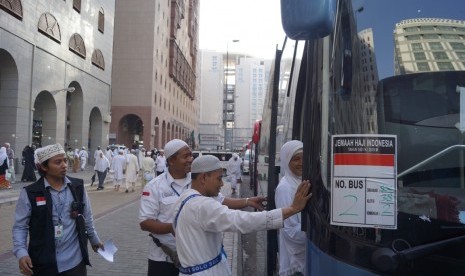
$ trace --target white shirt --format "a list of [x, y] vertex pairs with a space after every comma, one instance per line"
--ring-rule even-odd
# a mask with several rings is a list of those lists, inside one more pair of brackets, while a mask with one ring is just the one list
[[158, 155], [155, 162], [156, 164], [156, 168], [157, 172], [164, 172], [166, 168], [166, 160], [165, 156], [164, 156]]
[[[236, 232], [247, 233], [256, 231], [281, 228], [283, 224], [282, 209], [260, 212], [247, 212], [236, 210], [232, 210], [216, 201], [214, 198], [202, 196], [196, 196], [187, 201], [179, 214], [175, 228], [176, 238], [176, 246], [178, 249], [178, 254], [182, 267], [189, 267], [205, 263], [217, 257], [221, 252], [223, 232]], [[210, 275], [215, 276], [230, 275], [227, 260], [223, 258], [221, 262], [210, 268], [194, 275], [198, 276]], [[181, 195], [174, 207], [174, 217], [178, 212], [182, 201], [191, 195], [200, 193], [193, 189], [189, 189]]]
[[[178, 179], [175, 181], [168, 171], [153, 179], [144, 187], [141, 199], [139, 214], [140, 222], [150, 219], [157, 220], [164, 223], [172, 223], [174, 218], [172, 208], [181, 194], [189, 188], [191, 183], [191, 176], [189, 172], [183, 180]], [[149, 245], [149, 259], [156, 261], [160, 261], [173, 262], [153, 241], [151, 237], [147, 237]], [[154, 234], [160, 241], [162, 243], [174, 250], [176, 248], [175, 239], [172, 234]], [[215, 198], [218, 202], [222, 203], [225, 197], [221, 194]]]
[[102, 158], [98, 157], [96, 160], [96, 163], [94, 167], [94, 170], [96, 170], [100, 172], [103, 172], [109, 168], [110, 166], [109, 160], [104, 156]]

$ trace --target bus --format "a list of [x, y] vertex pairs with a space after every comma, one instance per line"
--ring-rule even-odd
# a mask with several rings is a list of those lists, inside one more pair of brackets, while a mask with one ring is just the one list
[[[451, 0], [427, 2], [428, 15], [424, 18], [419, 6], [416, 13], [404, 11], [413, 7], [409, 1], [362, 1], [338, 0], [290, 1], [281, 0], [283, 27], [288, 37], [277, 50], [272, 78], [266, 99], [258, 139], [253, 139], [253, 169], [250, 180], [258, 187], [255, 193], [268, 195], [268, 209], [274, 209], [274, 191], [279, 181], [279, 149], [284, 142], [295, 138], [304, 142], [304, 161], [303, 178], [311, 181], [313, 195], [302, 215], [302, 229], [307, 235], [306, 275], [463, 275], [465, 268], [465, 60], [464, 14], [456, 11], [458, 2]], [[365, 175], [361, 194], [376, 193], [376, 198], [348, 201], [343, 192], [335, 188], [343, 187], [335, 176], [342, 171], [353, 178], [357, 175]], [[266, 239], [266, 275], [275, 275], [278, 253], [276, 232], [269, 230]], [[260, 181], [257, 176], [258, 156], [268, 156], [267, 181]], [[346, 220], [340, 220], [336, 208], [346, 208]], [[340, 163], [340, 157], [350, 155], [356, 163]], [[368, 211], [372, 200], [377, 200], [376, 211]], [[377, 158], [390, 162], [369, 166]], [[375, 215], [381, 214], [371, 223], [368, 215]], [[364, 155], [363, 160], [354, 158], [355, 153]], [[389, 189], [379, 183], [392, 183]], [[385, 76], [386, 68], [390, 68], [390, 76]], [[375, 188], [367, 189], [369, 180]], [[383, 188], [390, 192], [388, 196], [382, 193]], [[376, 141], [372, 146], [366, 146], [367, 142]], [[379, 44], [392, 43], [390, 48]]]

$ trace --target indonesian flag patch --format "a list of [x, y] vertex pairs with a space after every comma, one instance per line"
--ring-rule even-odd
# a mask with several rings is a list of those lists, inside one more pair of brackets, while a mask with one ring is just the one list
[[141, 194], [144, 196], [148, 196], [151, 194], [149, 192], [145, 191]]
[[36, 197], [36, 202], [37, 206], [41, 206], [46, 204], [46, 198], [44, 197]]

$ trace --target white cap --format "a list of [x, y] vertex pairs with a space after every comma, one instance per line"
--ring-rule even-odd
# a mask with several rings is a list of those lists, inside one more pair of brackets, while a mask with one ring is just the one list
[[182, 140], [178, 139], [174, 139], [170, 141], [165, 145], [164, 150], [165, 158], [168, 159], [178, 151], [184, 147], [189, 147], [187, 143]]
[[191, 173], [196, 173], [209, 172], [217, 170], [222, 168], [220, 165], [220, 160], [216, 157], [212, 155], [203, 155], [199, 157], [198, 157], [192, 162], [191, 169]]
[[49, 145], [35, 150], [34, 159], [34, 160], [36, 164], [40, 163], [40, 164], [49, 159], [57, 155], [61, 154], [65, 154], [65, 152], [62, 146], [58, 143], [57, 144]]

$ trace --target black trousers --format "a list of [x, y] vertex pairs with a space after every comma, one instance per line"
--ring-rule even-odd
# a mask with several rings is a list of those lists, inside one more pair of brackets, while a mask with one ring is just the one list
[[154, 261], [149, 259], [148, 262], [148, 271], [147, 276], [178, 276], [179, 274], [179, 270], [175, 267], [173, 263], [168, 262]]
[[83, 260], [80, 264], [73, 268], [62, 272], [57, 275], [59, 276], [86, 276], [87, 274], [87, 269], [85, 264]]

